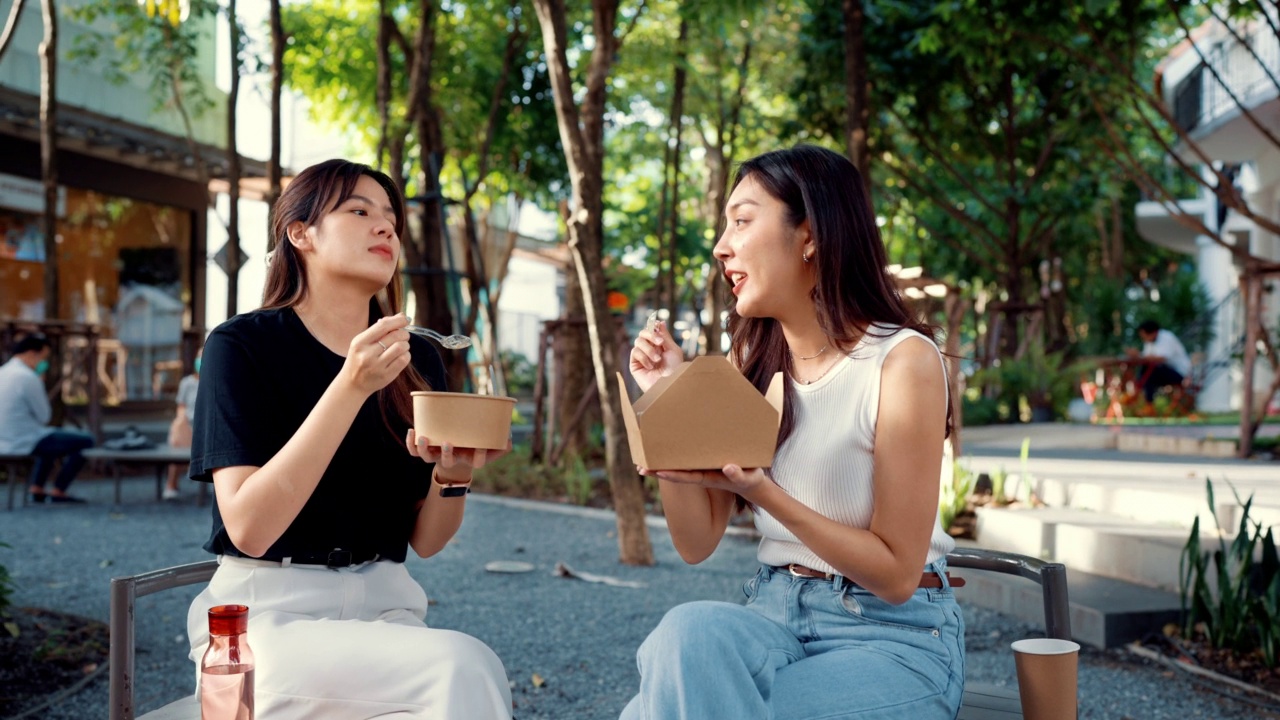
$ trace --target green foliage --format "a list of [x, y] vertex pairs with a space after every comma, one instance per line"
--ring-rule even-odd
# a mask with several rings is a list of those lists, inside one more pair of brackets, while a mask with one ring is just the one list
[[1008, 405], [1003, 405], [997, 397], [988, 397], [983, 395], [980, 387], [971, 387], [966, 389], [962, 399], [962, 418], [965, 426], [978, 426], [1002, 423], [1008, 415]]
[[[1029, 409], [1041, 408], [1049, 410], [1055, 419], [1062, 417], [1070, 400], [1078, 394], [1080, 374], [1093, 365], [1085, 363], [1073, 363], [1066, 360], [1066, 350], [1047, 352], [1042, 342], [1030, 341], [1022, 357], [1000, 359], [992, 367], [976, 371], [969, 381], [970, 388], [980, 388], [985, 396], [996, 399], [996, 408], [1000, 410], [1004, 421], [1015, 422], [1025, 419], [1020, 411], [1024, 402]], [[980, 412], [990, 411], [988, 407], [979, 408]]]
[[[0, 616], [4, 615], [11, 603], [11, 599], [16, 590], [16, 587], [9, 572], [3, 563], [0, 563]], [[6, 543], [0, 542], [0, 548], [12, 548]]]
[[478, 491], [500, 495], [532, 499], [559, 500], [565, 499], [577, 505], [586, 505], [592, 498], [597, 486], [583, 457], [565, 457], [560, 468], [532, 462], [530, 446], [518, 444], [511, 452], [476, 471], [472, 486]]
[[566, 459], [564, 463], [564, 483], [566, 494], [571, 502], [577, 505], [585, 506], [591, 497], [593, 489], [593, 480], [590, 475], [583, 460], [580, 456], [575, 455]]
[[940, 498], [940, 520], [944, 529], [949, 529], [957, 516], [965, 510], [976, 483], [977, 475], [956, 460], [953, 465], [950, 483], [942, 482]]
[[1194, 269], [1188, 266], [1176, 265], [1166, 273], [1149, 272], [1139, 281], [1109, 279], [1097, 274], [1083, 276], [1079, 305], [1081, 317], [1075, 349], [1081, 355], [1100, 355], [1119, 356], [1126, 347], [1141, 347], [1141, 342], [1136, 335], [1136, 328], [1143, 321], [1153, 319], [1179, 337], [1189, 353], [1204, 351], [1213, 337], [1213, 320], [1209, 315], [1211, 302]]
[[74, 61], [93, 65], [108, 81], [118, 85], [126, 83], [131, 76], [145, 75], [149, 82], [149, 90], [157, 110], [173, 106], [176, 89], [180, 88], [182, 103], [191, 117], [199, 117], [215, 107], [214, 89], [206, 86], [198, 63], [202, 54], [212, 58], [209, 37], [220, 6], [213, 0], [190, 0], [188, 18], [175, 26], [163, 15], [148, 16], [135, 0], [94, 0], [81, 4], [72, 5], [66, 10], [71, 17], [87, 26], [86, 33], [77, 36], [67, 56]]
[[536, 366], [525, 356], [517, 351], [503, 350], [500, 355], [506, 381], [508, 394], [515, 396], [529, 396], [533, 391], [536, 380]]
[[1272, 530], [1250, 517], [1253, 496], [1242, 502], [1234, 487], [1228, 484], [1241, 511], [1235, 536], [1228, 545], [1218, 524], [1212, 482], [1206, 481], [1208, 507], [1214, 515], [1218, 538], [1217, 548], [1202, 548], [1199, 517], [1194, 521], [1188, 540], [1183, 549], [1179, 565], [1180, 590], [1184, 622], [1184, 633], [1188, 638], [1199, 629], [1213, 646], [1243, 653], [1257, 652], [1267, 667], [1275, 668], [1280, 658], [1280, 559]]

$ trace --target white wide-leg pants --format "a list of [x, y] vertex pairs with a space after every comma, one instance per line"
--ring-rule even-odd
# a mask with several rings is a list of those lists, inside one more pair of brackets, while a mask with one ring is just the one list
[[224, 556], [209, 585], [193, 602], [187, 619], [191, 651], [199, 683], [199, 662], [209, 643], [207, 609], [221, 604], [243, 604], [249, 606], [248, 642], [256, 658], [255, 687], [256, 716], [273, 720], [320, 718], [360, 720], [371, 718], [509, 720], [513, 706], [504, 666], [492, 650], [482, 642], [461, 632], [427, 628], [425, 621], [427, 595], [400, 562], [375, 562], [336, 571], [320, 566], [289, 566]]

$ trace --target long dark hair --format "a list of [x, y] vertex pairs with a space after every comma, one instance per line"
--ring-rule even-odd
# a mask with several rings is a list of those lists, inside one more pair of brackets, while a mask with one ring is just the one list
[[[814, 247], [811, 262], [818, 277], [812, 295], [820, 327], [835, 345], [847, 353], [865, 333], [877, 337], [873, 323], [916, 330], [937, 343], [937, 328], [912, 315], [887, 271], [887, 255], [859, 172], [849, 159], [833, 151], [810, 145], [764, 153], [739, 165], [732, 188], [749, 177], [786, 207], [786, 221], [792, 229], [807, 220]], [[777, 372], [792, 373], [792, 362], [780, 324], [772, 318], [749, 318], [739, 315], [732, 297], [727, 327], [732, 360], [763, 394]], [[784, 408], [777, 442], [780, 446], [795, 429], [794, 390], [790, 383], [784, 383]], [[945, 433], [949, 437], [952, 426], [951, 402], [948, 397]]]
[[[306, 268], [302, 257], [288, 240], [287, 232], [290, 225], [300, 221], [309, 227], [317, 225], [327, 214], [351, 197], [361, 175], [371, 177], [383, 188], [389, 199], [396, 217], [395, 230], [397, 237], [403, 238], [405, 226], [405, 202], [402, 194], [390, 177], [366, 165], [339, 159], [333, 159], [308, 167], [293, 178], [275, 203], [271, 239], [274, 246], [269, 264], [262, 302], [262, 309], [294, 308], [308, 295]], [[377, 393], [384, 423], [399, 443], [405, 439], [391, 419], [399, 420], [404, 428], [412, 424], [412, 391], [430, 388], [411, 363], [396, 379]], [[369, 322], [400, 312], [403, 289], [401, 274], [397, 271], [386, 286], [369, 300]]]

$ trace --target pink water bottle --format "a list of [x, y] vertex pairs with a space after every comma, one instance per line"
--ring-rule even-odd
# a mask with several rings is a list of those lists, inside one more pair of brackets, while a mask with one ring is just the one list
[[210, 642], [201, 662], [201, 681], [200, 696], [202, 720], [254, 720], [254, 655], [247, 642], [248, 608], [243, 605], [223, 605], [212, 607], [208, 612]]

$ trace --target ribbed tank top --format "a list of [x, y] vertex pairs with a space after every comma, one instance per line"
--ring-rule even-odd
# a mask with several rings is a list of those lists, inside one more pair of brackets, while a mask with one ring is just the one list
[[[900, 343], [915, 337], [937, 351], [937, 346], [925, 336], [913, 330], [875, 325], [848, 355], [819, 380], [807, 385], [788, 379], [794, 390], [795, 430], [777, 450], [772, 469], [773, 478], [787, 494], [826, 517], [849, 526], [866, 529], [870, 524], [873, 508], [874, 445], [880, 397], [881, 374], [885, 357]], [[757, 557], [762, 564], [778, 566], [796, 563], [832, 574], [837, 571], [802, 543], [785, 526], [762, 509], [757, 509], [755, 524], [762, 536]], [[935, 520], [926, 565], [954, 549], [954, 540], [943, 530], [939, 518]], [[937, 507], [937, 497], [927, 499]], [[938, 357], [946, 374], [940, 351]]]

